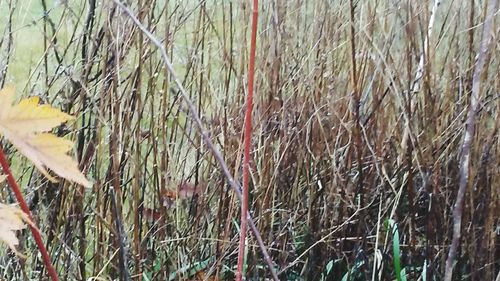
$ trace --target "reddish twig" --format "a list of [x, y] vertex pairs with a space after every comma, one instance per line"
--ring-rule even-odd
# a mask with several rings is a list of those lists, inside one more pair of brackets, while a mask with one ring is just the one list
[[[228, 182], [240, 201], [242, 200], [241, 186], [233, 177], [220, 151], [216, 148], [208, 134], [200, 118], [194, 105], [189, 97], [189, 95], [177, 75], [168, 56], [165, 48], [162, 44], [137, 18], [125, 5], [118, 0], [113, 0], [133, 21], [135, 24], [160, 51], [162, 59], [166, 66], [168, 72], [177, 86], [182, 97], [188, 108], [189, 113], [200, 133], [205, 143], [219, 164], [222, 171]], [[272, 261], [265, 246], [259, 231], [256, 226], [249, 212], [246, 212], [247, 220], [250, 227], [260, 248], [265, 261], [269, 268], [273, 281], [279, 281]]]
[[480, 44], [478, 56], [473, 75], [471, 96], [471, 100], [465, 125], [466, 126], [462, 146], [460, 166], [459, 177], [459, 187], [455, 204], [452, 212], [453, 224], [453, 235], [446, 263], [444, 281], [451, 281], [453, 273], [453, 264], [455, 260], [460, 243], [461, 235], [461, 227], [463, 208], [467, 186], [469, 181], [469, 173], [470, 153], [475, 131], [475, 119], [477, 112], [480, 94], [480, 83], [482, 71], [486, 62], [486, 55], [491, 37], [492, 19], [498, 3], [498, 0], [490, 0], [488, 4], [489, 12], [486, 16], [483, 27], [482, 38]]
[[[34, 222], [32, 215], [26, 202], [16, 181], [13, 176], [8, 163], [6, 159], [4, 153], [3, 148], [0, 144], [0, 163], [4, 172], [7, 176], [8, 183], [10, 185], [23, 212], [25, 212], [32, 222]], [[43, 261], [45, 266], [52, 281], [57, 281], [58, 277], [54, 267], [53, 266], [49, 255], [46, 249], [39, 231], [35, 226], [29, 225], [31, 231], [37, 246], [42, 256]]]
[[247, 219], [246, 215], [248, 211], [249, 176], [250, 154], [252, 127], [253, 92], [254, 88], [255, 61], [256, 51], [256, 39], [258, 20], [258, 0], [253, 1], [252, 15], [251, 38], [250, 53], [248, 75], [248, 93], [246, 103], [245, 119], [244, 146], [243, 178], [241, 209], [240, 235], [239, 248], [238, 261], [236, 275], [236, 280], [241, 281], [243, 276], [243, 267], [245, 254], [245, 250], [247, 226]]

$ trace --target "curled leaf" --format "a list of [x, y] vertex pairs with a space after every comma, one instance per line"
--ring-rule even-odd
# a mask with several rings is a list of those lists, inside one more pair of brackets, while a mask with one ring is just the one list
[[17, 251], [16, 246], [20, 243], [16, 236], [15, 231], [20, 230], [26, 228], [26, 223], [34, 226], [32, 222], [24, 212], [16, 207], [0, 203], [0, 241], [6, 243], [9, 247], [14, 252], [18, 255], [23, 256]]
[[45, 169], [48, 168], [58, 175], [71, 181], [90, 187], [91, 183], [86, 178], [79, 170], [77, 162], [67, 154], [73, 146], [73, 142], [56, 136], [47, 132], [59, 125], [75, 118], [49, 105], [39, 105], [39, 97], [34, 97], [25, 99], [13, 106], [14, 92], [12, 88], [5, 88], [0, 91], [0, 122], [0, 133], [7, 139], [25, 156], [32, 161], [39, 170], [50, 179], [53, 180]]

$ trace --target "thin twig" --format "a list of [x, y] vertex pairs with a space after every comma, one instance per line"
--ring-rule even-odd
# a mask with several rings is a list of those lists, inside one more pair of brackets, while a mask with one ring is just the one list
[[[150, 32], [124, 4], [117, 0], [113, 0], [114, 3], [123, 10], [132, 20], [136, 25], [160, 51], [163, 61], [166, 65], [167, 69], [178, 88], [181, 95], [188, 108], [189, 112], [206, 144], [219, 164], [222, 171], [231, 187], [235, 192], [241, 203], [242, 196], [241, 187], [239, 183], [235, 181], [220, 151], [216, 148], [205, 129], [194, 105], [190, 99], [189, 95], [179, 79], [172, 65], [164, 47], [160, 41]], [[273, 280], [279, 280], [274, 269], [273, 263], [264, 244], [260, 234], [249, 212], [247, 213], [248, 224], [252, 230], [262, 252], [264, 259], [268, 266], [272, 276]]]

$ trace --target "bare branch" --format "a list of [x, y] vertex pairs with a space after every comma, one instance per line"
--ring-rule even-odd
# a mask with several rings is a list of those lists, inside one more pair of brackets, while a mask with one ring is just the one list
[[481, 76], [486, 60], [486, 55], [488, 51], [491, 39], [492, 18], [498, 4], [498, 0], [490, 0], [488, 3], [488, 13], [484, 22], [482, 36], [479, 49], [480, 48], [476, 62], [475, 69], [473, 74], [471, 100], [465, 125], [466, 125], [462, 146], [459, 176], [459, 188], [452, 214], [453, 220], [453, 234], [450, 248], [446, 262], [445, 275], [444, 281], [451, 281], [453, 273], [453, 264], [455, 260], [461, 236], [461, 226], [464, 200], [469, 178], [470, 153], [475, 131], [475, 120], [479, 101]]
[[414, 80], [412, 90], [413, 93], [419, 91], [420, 87], [420, 81], [422, 78], [424, 73], [425, 59], [429, 52], [429, 43], [433, 28], [438, 7], [440, 6], [441, 2], [440, 0], [435, 0], [431, 11], [431, 15], [429, 21], [423, 47], [423, 51], [420, 57], [418, 66], [416, 74]]
[[[137, 18], [124, 4], [117, 0], [113, 0], [115, 4], [119, 6], [133, 21], [136, 25], [160, 51], [163, 61], [165, 64], [169, 73], [180, 91], [182, 97], [188, 108], [189, 112], [195, 123], [203, 139], [219, 164], [222, 171], [229, 183], [231, 187], [235, 192], [240, 202], [242, 198], [241, 185], [232, 176], [226, 163], [220, 151], [216, 148], [205, 129], [194, 105], [190, 99], [189, 95], [179, 79], [168, 57], [166, 50], [162, 44]], [[247, 212], [248, 222], [252, 230], [257, 241], [274, 280], [279, 280], [275, 271], [273, 263], [269, 255], [259, 232], [249, 212]]]

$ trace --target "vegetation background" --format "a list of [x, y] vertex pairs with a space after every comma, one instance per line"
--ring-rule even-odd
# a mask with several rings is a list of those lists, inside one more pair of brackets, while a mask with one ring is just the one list
[[[250, 208], [281, 280], [442, 280], [453, 233], [453, 208], [459, 191], [466, 119], [471, 105], [474, 82], [480, 84], [462, 217], [461, 237], [453, 280], [494, 280], [500, 272], [500, 143], [498, 129], [500, 124], [499, 17], [497, 1], [417, 1], [401, 0], [341, 1], [261, 0], [257, 51]], [[19, 180], [62, 280], [117, 280], [125, 268], [135, 280], [223, 280], [233, 278], [237, 258], [239, 205], [208, 148], [204, 145], [157, 50], [113, 1], [34, 1], [0, 0], [0, 86], [14, 84], [21, 96], [38, 95], [45, 102], [77, 117], [77, 121], [58, 128], [57, 135], [76, 140], [75, 154], [81, 168], [95, 184], [90, 190], [62, 180], [52, 184], [5, 143], [16, 176]], [[127, 3], [143, 24], [162, 41], [205, 124], [236, 178], [240, 178], [251, 8], [249, 1], [137, 1]], [[0, 261], [0, 278], [7, 280], [43, 280], [45, 273], [36, 248], [27, 232], [21, 249], [28, 257], [22, 260], [6, 250]], [[246, 265], [248, 280], [263, 280], [269, 273], [254, 240], [250, 235]], [[128, 261], [124, 269], [119, 253], [121, 235], [114, 225], [117, 220], [123, 224]], [[478, 81], [473, 79], [478, 56], [486, 60]], [[492, 29], [483, 35], [483, 26], [489, 10], [493, 10]], [[15, 202], [7, 186], [0, 191], [1, 202]], [[486, 53], [480, 53], [482, 37], [491, 38]], [[116, 192], [117, 215], [113, 213], [112, 189]]]

